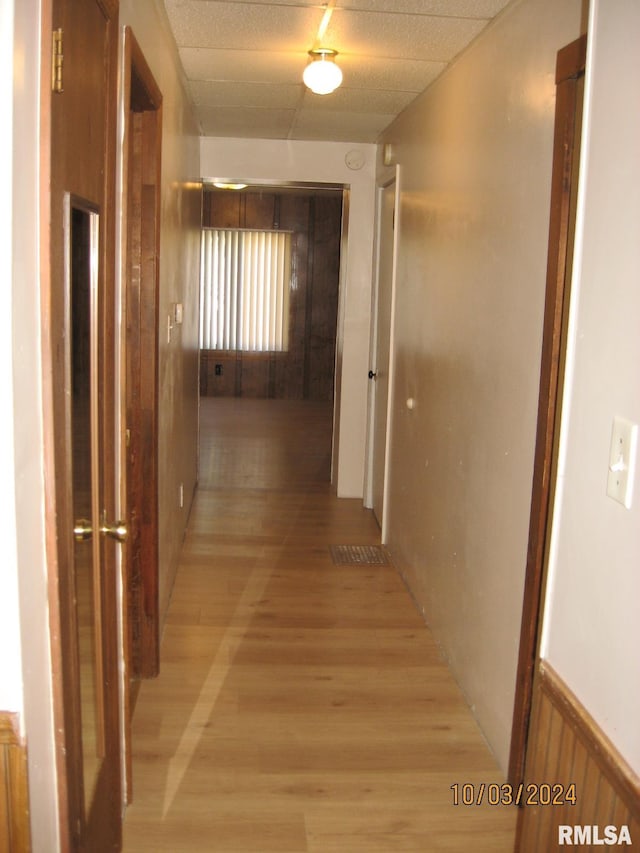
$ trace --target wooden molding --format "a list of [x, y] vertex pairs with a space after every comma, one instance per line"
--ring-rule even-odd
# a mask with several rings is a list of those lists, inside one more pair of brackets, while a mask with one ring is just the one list
[[583, 34], [582, 36], [559, 51], [557, 56], [556, 69], [556, 85], [564, 81], [584, 74], [586, 63], [587, 35]]
[[125, 35], [130, 63], [127, 67], [127, 118], [124, 146], [127, 151], [127, 192], [123, 207], [126, 225], [126, 264], [124, 281], [126, 324], [126, 339], [124, 343], [125, 383], [125, 417], [130, 440], [126, 454], [126, 506], [131, 530], [126, 551], [127, 576], [129, 673], [135, 677], [155, 677], [159, 671], [159, 652], [158, 521], [157, 517], [158, 485], [158, 355], [159, 291], [161, 153], [162, 131], [162, 97], [132, 32], [128, 29]]
[[582, 37], [561, 50], [557, 56], [556, 79], [556, 103], [546, 285], [536, 439], [523, 603], [508, 777], [511, 784], [517, 786], [523, 778], [535, 670], [538, 651], [539, 623], [545, 587], [545, 561], [549, 520], [553, 507], [553, 485], [561, 407], [563, 368], [568, 310], [573, 237], [573, 213], [576, 201], [582, 92], [579, 80], [584, 74], [586, 38]]
[[97, 0], [98, 4], [101, 8], [105, 16], [108, 20], [112, 19], [116, 17], [119, 11], [119, 0]]
[[119, 427], [125, 470], [120, 498], [129, 523], [129, 537], [122, 556], [125, 585], [123, 620], [125, 636], [125, 744], [127, 801], [132, 799], [131, 718], [136, 697], [130, 693], [137, 678], [156, 676], [159, 672], [160, 620], [158, 565], [158, 371], [159, 278], [162, 128], [162, 94], [131, 28], [126, 26], [124, 32], [123, 102], [124, 106], [123, 171], [125, 177], [121, 202], [124, 219], [122, 256], [123, 308], [126, 318], [126, 333], [122, 343], [123, 389]]
[[135, 99], [134, 110], [140, 112], [157, 110], [162, 106], [163, 96], [131, 27], [126, 25], [124, 32], [125, 58], [127, 78], [127, 83], [125, 103], [129, 104], [131, 100], [131, 77], [135, 74], [138, 82], [134, 95]]

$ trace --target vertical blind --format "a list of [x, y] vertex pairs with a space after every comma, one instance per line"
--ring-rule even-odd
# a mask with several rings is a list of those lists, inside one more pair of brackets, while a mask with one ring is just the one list
[[291, 234], [287, 232], [215, 229], [205, 228], [202, 233], [200, 346], [204, 349], [214, 349], [256, 351], [284, 351], [288, 348], [289, 310], [289, 288], [291, 269]]

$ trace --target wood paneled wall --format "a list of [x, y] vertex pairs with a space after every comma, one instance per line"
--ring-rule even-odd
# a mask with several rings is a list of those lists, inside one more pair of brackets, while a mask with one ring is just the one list
[[[542, 663], [537, 675], [527, 753], [523, 806], [519, 813], [516, 853], [545, 853], [558, 849], [560, 825], [598, 826], [601, 838], [606, 826], [628, 827], [634, 845], [640, 844], [640, 781], [570, 690], [548, 664]], [[558, 800], [557, 804], [546, 804], [548, 789], [538, 787], [543, 784], [549, 785], [552, 799]], [[575, 785], [575, 805], [567, 800], [566, 793], [571, 797], [570, 785]], [[583, 845], [572, 849], [592, 849]], [[536, 802], [526, 805], [527, 798]]]
[[19, 735], [18, 719], [16, 714], [0, 711], [0, 850], [9, 853], [30, 853], [29, 800], [27, 776], [27, 761], [26, 748]]
[[206, 191], [203, 203], [203, 223], [205, 227], [285, 230], [293, 232], [292, 282], [290, 294], [290, 323], [289, 350], [285, 353], [250, 353], [208, 350], [200, 353], [200, 391], [203, 396], [242, 396], [260, 398], [331, 400], [333, 395], [341, 236], [342, 194], [341, 190], [295, 191], [268, 191], [261, 192]]

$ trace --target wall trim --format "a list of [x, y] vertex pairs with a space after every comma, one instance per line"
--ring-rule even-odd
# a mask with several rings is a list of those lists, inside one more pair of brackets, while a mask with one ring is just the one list
[[508, 774], [510, 784], [518, 785], [523, 778], [536, 663], [538, 658], [542, 611], [546, 592], [546, 559], [554, 501], [555, 470], [557, 466], [559, 430], [562, 419], [562, 396], [568, 315], [571, 298], [571, 278], [578, 184], [583, 92], [586, 55], [586, 35], [559, 50], [556, 61], [556, 94], [546, 282], [535, 446], [526, 565]]

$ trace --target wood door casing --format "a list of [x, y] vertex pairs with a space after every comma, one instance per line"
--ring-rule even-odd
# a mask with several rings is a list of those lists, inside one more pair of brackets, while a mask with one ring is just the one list
[[126, 109], [124, 140], [127, 179], [123, 204], [127, 242], [124, 281], [125, 334], [123, 342], [125, 374], [123, 441], [126, 470], [122, 500], [127, 509], [129, 532], [123, 567], [125, 598], [123, 605], [125, 670], [125, 695], [124, 699], [127, 800], [132, 800], [131, 721], [141, 678], [156, 676], [159, 671], [160, 618], [159, 603], [157, 461], [158, 433], [158, 367], [159, 219], [161, 174], [162, 96], [131, 29], [127, 27], [124, 34], [125, 71], [124, 98]]
[[586, 35], [558, 52], [556, 71], [556, 105], [547, 273], [537, 426], [526, 572], [508, 777], [511, 784], [517, 786], [523, 781], [536, 659], [538, 652], [541, 611], [544, 601], [544, 574], [548, 541], [548, 525], [553, 497], [553, 473], [555, 468], [566, 341], [566, 325], [568, 316], [582, 108], [582, 92], [586, 55]]
[[388, 442], [389, 420], [388, 413], [391, 388], [392, 360], [392, 332], [395, 256], [395, 224], [397, 193], [397, 179], [380, 190], [378, 211], [379, 223], [378, 268], [376, 299], [375, 338], [375, 359], [370, 376], [373, 383], [373, 427], [372, 496], [373, 510], [382, 531], [383, 543], [386, 538], [384, 507], [387, 475]]
[[[43, 53], [49, 53], [53, 30], [63, 31], [63, 91], [43, 91], [50, 117], [50, 133], [41, 150], [50, 160], [51, 192], [43, 194], [42, 205], [49, 210], [49, 242], [43, 246], [43, 264], [42, 321], [45, 431], [52, 437], [45, 446], [46, 526], [51, 615], [51, 640], [61, 843], [62, 850], [117, 850], [121, 837], [120, 731], [118, 673], [116, 571], [116, 541], [102, 536], [94, 551], [99, 555], [98, 598], [98, 656], [105, 680], [99, 691], [104, 698], [101, 715], [102, 759], [92, 806], [85, 810], [84, 803], [77, 617], [75, 595], [71, 446], [72, 440], [69, 401], [69, 330], [68, 247], [65, 243], [65, 224], [72, 198], [86, 200], [98, 213], [97, 343], [95, 432], [101, 449], [96, 472], [96, 500], [109, 522], [115, 519], [115, 461], [114, 228], [118, 6], [116, 0], [52, 0], [50, 19], [43, 24]], [[96, 534], [100, 523], [95, 517], [91, 520]]]
[[135, 678], [156, 676], [159, 670], [158, 529], [157, 511], [158, 361], [158, 304], [160, 177], [162, 117], [162, 96], [131, 30], [125, 30], [125, 60], [128, 71], [125, 98], [129, 109], [124, 141], [128, 151], [126, 208], [127, 254], [125, 286], [126, 336], [125, 340], [127, 467], [126, 505], [131, 531], [127, 549], [128, 636], [130, 675]]

